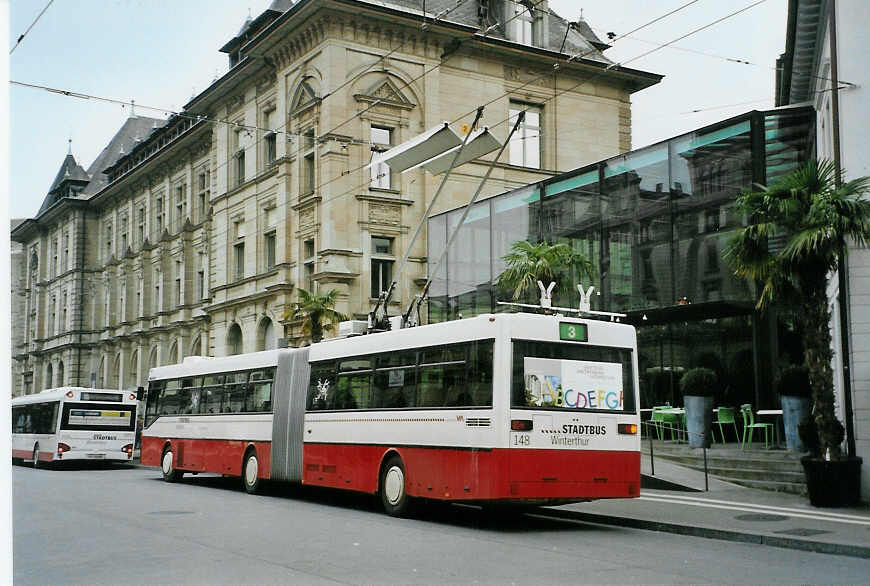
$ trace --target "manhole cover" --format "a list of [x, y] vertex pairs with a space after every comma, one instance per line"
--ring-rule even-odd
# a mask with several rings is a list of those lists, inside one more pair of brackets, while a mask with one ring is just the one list
[[802, 528], [797, 528], [793, 529], [776, 531], [773, 533], [779, 534], [799, 536], [806, 537], [810, 536], [823, 534], [831, 532], [829, 531], [812, 529]]
[[153, 515], [186, 515], [193, 514], [193, 511], [181, 511], [167, 510], [165, 511], [155, 511], [147, 513]]
[[751, 514], [739, 515], [734, 518], [742, 521], [763, 522], [781, 521], [789, 519], [789, 517], [780, 515], [759, 513], [753, 513]]

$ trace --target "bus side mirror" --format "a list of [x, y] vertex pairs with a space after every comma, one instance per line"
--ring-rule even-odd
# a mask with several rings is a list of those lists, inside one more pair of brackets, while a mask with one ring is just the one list
[[144, 401], [146, 397], [145, 387], [140, 386], [138, 388], [137, 386], [137, 391], [136, 395], [137, 401]]

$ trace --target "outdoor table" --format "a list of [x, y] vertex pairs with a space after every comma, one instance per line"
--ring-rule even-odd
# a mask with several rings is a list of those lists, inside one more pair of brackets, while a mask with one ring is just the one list
[[780, 431], [781, 421], [783, 413], [783, 409], [767, 409], [765, 410], [759, 410], [755, 413], [759, 416], [774, 416], [775, 418], [774, 424], [775, 434], [775, 445], [780, 448]]

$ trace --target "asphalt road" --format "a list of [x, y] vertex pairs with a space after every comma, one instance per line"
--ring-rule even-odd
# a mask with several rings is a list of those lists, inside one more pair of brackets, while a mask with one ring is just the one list
[[13, 468], [14, 584], [428, 584], [743, 583], [870, 583], [870, 560], [836, 556], [615, 527], [516, 513], [490, 515], [470, 506], [423, 506], [415, 519], [394, 519], [383, 514], [373, 497], [283, 485], [268, 486], [265, 495], [245, 495], [238, 480], [210, 476], [186, 477], [180, 484], [164, 484], [157, 469], [133, 468], [46, 470], [17, 466]]

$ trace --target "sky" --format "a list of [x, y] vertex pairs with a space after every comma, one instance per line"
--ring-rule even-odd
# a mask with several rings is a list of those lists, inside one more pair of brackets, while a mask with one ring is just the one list
[[[249, 13], [255, 17], [270, 4], [270, 0], [55, 0], [16, 47], [16, 39], [28, 29], [50, 0], [11, 0], [9, 7], [9, 80], [124, 101], [135, 100], [137, 114], [163, 118], [167, 114], [146, 108], [150, 106], [176, 111], [227, 70], [228, 59], [217, 50], [237, 33]], [[633, 148], [638, 148], [746, 111], [773, 107], [775, 60], [784, 51], [787, 0], [764, 0], [744, 12], [638, 59], [643, 54], [760, 0], [696, 0], [687, 7], [616, 42], [604, 55], [628, 67], [665, 75], [662, 83], [632, 95]], [[77, 162], [86, 169], [130, 114], [129, 107], [9, 85], [9, 217], [34, 217], [70, 147]], [[610, 31], [620, 36], [693, 1], [689, 0], [549, 0], [550, 8], [570, 21], [582, 16], [604, 41]]]

